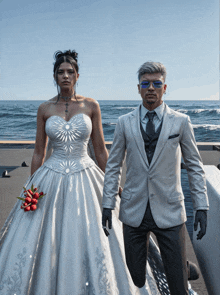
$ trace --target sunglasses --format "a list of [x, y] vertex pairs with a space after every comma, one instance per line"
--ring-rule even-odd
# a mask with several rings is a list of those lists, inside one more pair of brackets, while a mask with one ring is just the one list
[[148, 88], [150, 87], [150, 83], [152, 83], [154, 88], [162, 88], [163, 82], [162, 82], [158, 80], [159, 81], [154, 81], [152, 82], [148, 81], [144, 81], [140, 83], [141, 88]]

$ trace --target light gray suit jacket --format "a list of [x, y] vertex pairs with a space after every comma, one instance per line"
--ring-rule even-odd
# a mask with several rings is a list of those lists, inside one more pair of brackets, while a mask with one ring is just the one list
[[126, 163], [127, 167], [126, 176], [126, 180], [121, 198], [119, 218], [123, 223], [134, 227], [138, 227], [143, 219], [147, 204], [149, 200], [154, 220], [159, 228], [167, 228], [179, 225], [187, 221], [184, 203], [184, 197], [181, 185], [181, 152], [187, 168], [192, 201], [195, 210], [208, 210], [208, 201], [205, 177], [202, 161], [197, 148], [192, 125], [188, 116], [171, 109], [165, 104], [162, 127], [155, 151], [150, 165], [149, 165], [140, 128], [140, 106], [132, 112], [119, 117], [114, 134], [114, 138], [106, 168], [105, 175], [102, 207], [107, 208], [114, 209], [119, 185], [122, 165], [126, 153]]

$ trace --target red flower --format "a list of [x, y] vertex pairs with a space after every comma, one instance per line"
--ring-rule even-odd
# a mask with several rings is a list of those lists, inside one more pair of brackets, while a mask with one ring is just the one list
[[34, 193], [33, 198], [38, 199], [40, 195], [39, 193]]
[[32, 199], [30, 197], [26, 197], [25, 200], [26, 203], [30, 203]]
[[31, 205], [30, 208], [31, 211], [35, 211], [37, 208], [37, 206], [35, 205]]
[[35, 205], [38, 203], [38, 200], [34, 198], [31, 200], [32, 204], [36, 204]]

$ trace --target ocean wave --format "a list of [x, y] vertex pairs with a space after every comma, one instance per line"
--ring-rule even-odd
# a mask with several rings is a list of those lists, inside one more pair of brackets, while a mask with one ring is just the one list
[[108, 122], [107, 123], [103, 123], [103, 126], [109, 126], [116, 125], [118, 123], [114, 123]]
[[0, 111], [0, 118], [3, 119], [1, 118], [11, 119], [11, 118], [15, 119], [20, 118], [22, 120], [24, 120], [24, 118], [33, 118], [34, 121], [35, 119], [36, 121], [37, 113], [30, 112], [16, 113], [7, 111], [7, 113], [1, 113]]
[[195, 129], [202, 128], [210, 130], [216, 130], [220, 129], [220, 125], [208, 124], [193, 124], [193, 128]]
[[188, 113], [190, 111], [186, 109], [177, 109], [174, 111], [177, 111], [183, 113]]
[[134, 110], [137, 108], [135, 107], [130, 106], [132, 107], [130, 107], [126, 106], [128, 107], [116, 107], [113, 109], [126, 110]]
[[199, 113], [206, 112], [210, 114], [220, 114], [220, 109], [194, 109], [196, 110], [191, 110], [188, 112], [195, 113]]
[[194, 110], [189, 111], [192, 113], [200, 113], [205, 112], [210, 110], [202, 109], [196, 109]]
[[208, 114], [213, 114], [211, 115], [220, 114], [220, 109], [194, 109], [188, 110], [190, 109], [186, 110], [188, 109], [177, 109], [176, 111], [183, 113], [187, 113], [196, 114], [200, 113], [205, 112]]

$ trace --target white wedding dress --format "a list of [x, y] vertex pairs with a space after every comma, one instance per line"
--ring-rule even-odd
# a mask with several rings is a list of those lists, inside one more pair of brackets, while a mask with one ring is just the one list
[[159, 254], [152, 240], [147, 267], [146, 285], [140, 289], [134, 286], [125, 262], [122, 225], [118, 218], [119, 199], [117, 203], [117, 207], [113, 212], [113, 227], [110, 231], [110, 236], [106, 237], [103, 231], [101, 223], [102, 209], [101, 205], [104, 175], [102, 171], [88, 155], [87, 147], [92, 129], [91, 118], [84, 114], [76, 114], [68, 122], [58, 116], [52, 116], [47, 120], [45, 129], [53, 149], [52, 155], [28, 180], [25, 186], [29, 189], [33, 184], [46, 194], [38, 203], [38, 207], [36, 211], [25, 212], [20, 208], [22, 201], [18, 200], [2, 228], [0, 238], [0, 295], [107, 295], [168, 294], [164, 273], [157, 266]]

